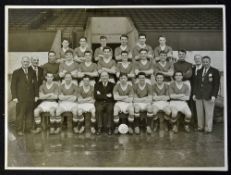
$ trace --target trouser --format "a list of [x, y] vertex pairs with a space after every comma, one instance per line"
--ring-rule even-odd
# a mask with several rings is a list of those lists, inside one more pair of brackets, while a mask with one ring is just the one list
[[33, 124], [33, 116], [34, 102], [30, 101], [26, 101], [28, 102], [18, 102], [16, 105], [16, 119], [17, 131], [20, 132], [18, 131], [24, 132], [25, 130], [28, 131], [32, 128]]
[[196, 99], [196, 106], [198, 121], [198, 128], [203, 129], [210, 132], [212, 131], [213, 123], [213, 115], [214, 111], [215, 103], [210, 100], [198, 99]]
[[98, 128], [106, 127], [107, 128], [111, 128], [113, 123], [113, 111], [114, 103], [112, 102], [97, 102], [95, 103], [96, 111], [96, 119]]
[[192, 127], [197, 127], [197, 114], [196, 107], [196, 103], [191, 97], [190, 100], [188, 102], [189, 107], [192, 113], [192, 117], [191, 121]]

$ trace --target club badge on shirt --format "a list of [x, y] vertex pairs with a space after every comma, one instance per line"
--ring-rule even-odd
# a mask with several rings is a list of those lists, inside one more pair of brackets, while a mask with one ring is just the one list
[[214, 81], [213, 80], [213, 75], [211, 73], [208, 75], [209, 81], [210, 82]]

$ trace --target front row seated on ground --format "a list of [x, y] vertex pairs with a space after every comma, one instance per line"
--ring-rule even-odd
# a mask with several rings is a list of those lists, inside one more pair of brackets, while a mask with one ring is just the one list
[[[189, 123], [191, 119], [191, 112], [186, 101], [189, 100], [189, 87], [182, 82], [183, 76], [182, 72], [174, 72], [174, 81], [169, 85], [164, 82], [164, 75], [160, 73], [155, 74], [156, 82], [153, 86], [145, 80], [146, 74], [142, 72], [138, 73], [137, 78], [137, 82], [133, 85], [128, 80], [127, 74], [120, 73], [119, 80], [116, 85], [107, 81], [109, 80], [109, 76], [107, 72], [102, 72], [100, 77], [102, 86], [106, 83], [105, 88], [108, 82], [113, 90], [111, 93], [107, 92], [107, 95], [110, 101], [111, 107], [106, 99], [104, 99], [100, 91], [102, 91], [102, 87], [100, 88], [99, 84], [96, 84], [95, 89], [90, 83], [90, 76], [84, 75], [82, 84], [79, 88], [76, 83], [73, 83], [71, 74], [66, 72], [63, 82], [59, 84], [53, 80], [53, 74], [47, 73], [46, 76], [46, 82], [40, 86], [39, 93], [39, 97], [42, 102], [34, 109], [34, 118], [36, 125], [36, 133], [38, 133], [42, 130], [41, 125], [41, 116], [45, 113], [49, 113], [50, 133], [53, 134], [59, 134], [62, 128], [61, 125], [64, 113], [68, 112], [72, 114], [73, 132], [81, 134], [85, 131], [84, 118], [84, 113], [90, 113], [91, 117], [91, 133], [95, 133], [100, 134], [101, 130], [104, 125], [103, 121], [106, 120], [102, 117], [107, 117], [106, 127], [111, 135], [112, 125], [114, 121], [114, 134], [118, 134], [118, 127], [122, 120], [120, 116], [126, 116], [126, 122], [128, 125], [128, 133], [133, 135], [133, 130], [136, 134], [140, 134], [141, 119], [144, 115], [146, 134], [152, 134], [152, 123], [154, 123], [153, 130], [156, 131], [159, 126], [159, 131], [162, 132], [170, 129], [176, 132], [178, 131], [177, 122], [179, 114], [180, 113], [184, 115], [184, 128], [186, 132], [190, 132]], [[105, 103], [105, 111], [108, 111], [106, 116], [103, 116], [102, 107]], [[163, 129], [163, 123], [165, 124]]]

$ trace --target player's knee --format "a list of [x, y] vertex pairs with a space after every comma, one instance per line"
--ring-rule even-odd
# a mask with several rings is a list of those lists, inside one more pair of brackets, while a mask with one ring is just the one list
[[34, 111], [34, 116], [37, 117], [40, 115], [41, 110], [38, 108], [37, 107]]
[[56, 120], [56, 118], [54, 116], [50, 115], [50, 123], [54, 123]]
[[134, 122], [134, 116], [129, 115], [128, 120], [128, 122], [131, 122], [129, 123]]
[[61, 123], [62, 119], [60, 115], [58, 116], [56, 116], [55, 120], [57, 123]]
[[113, 119], [114, 123], [118, 123], [119, 121], [119, 116], [117, 114], [116, 117], [115, 115]]
[[137, 105], [135, 105], [134, 108], [135, 113], [139, 113], [140, 111], [140, 107]]
[[120, 110], [116, 105], [114, 108], [114, 115], [118, 115]]
[[78, 109], [80, 110], [76, 111], [77, 115], [80, 116], [83, 114], [83, 110], [82, 109]]
[[172, 115], [172, 119], [173, 118], [177, 117], [178, 111], [174, 109], [171, 110]]
[[129, 115], [134, 115], [134, 109], [131, 105], [129, 108], [128, 106], [128, 111]]
[[164, 108], [164, 110], [163, 110], [166, 115], [170, 115], [171, 113], [171, 112], [170, 108]]
[[55, 108], [51, 108], [50, 110], [50, 114], [51, 116], [55, 116], [55, 110], [56, 112]]
[[34, 120], [36, 124], [40, 124], [41, 122], [41, 117], [39, 116], [35, 116]]

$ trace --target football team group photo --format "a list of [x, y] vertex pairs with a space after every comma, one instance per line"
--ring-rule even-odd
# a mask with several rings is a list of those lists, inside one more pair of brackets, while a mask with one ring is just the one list
[[225, 145], [225, 135], [226, 121], [224, 109], [225, 105], [224, 74], [224, 32], [223, 27], [222, 8], [113, 8], [34, 8], [22, 8], [8, 7], [8, 28], [7, 72], [7, 127], [7, 167], [14, 167], [121, 167], [146, 167], [150, 168], [161, 167], [205, 167], [221, 168], [226, 166]]

